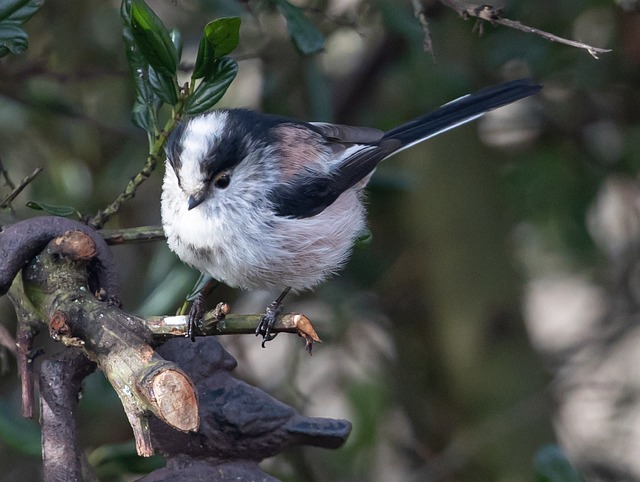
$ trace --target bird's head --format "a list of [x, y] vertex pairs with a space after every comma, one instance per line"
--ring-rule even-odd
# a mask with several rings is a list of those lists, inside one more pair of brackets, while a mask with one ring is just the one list
[[228, 111], [215, 111], [191, 119], [182, 123], [173, 130], [167, 142], [166, 150], [168, 163], [174, 171], [180, 188], [184, 194], [188, 209], [194, 209], [208, 199], [216, 196], [218, 191], [227, 190], [234, 182], [234, 169], [246, 156], [242, 136], [238, 136], [229, 120]]

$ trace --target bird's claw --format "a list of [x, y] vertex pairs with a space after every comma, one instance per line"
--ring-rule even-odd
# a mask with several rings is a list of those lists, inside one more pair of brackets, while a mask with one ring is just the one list
[[265, 348], [266, 342], [273, 340], [278, 334], [271, 332], [278, 316], [282, 310], [282, 304], [275, 301], [267, 307], [265, 312], [261, 317], [255, 332], [257, 336], [262, 336], [262, 347]]
[[262, 335], [263, 339], [262, 346], [264, 349], [266, 342], [273, 340], [277, 335], [277, 333], [271, 333], [271, 331], [276, 322], [277, 317], [281, 312], [284, 299], [291, 289], [290, 287], [286, 287], [279, 297], [268, 306], [264, 315], [262, 315], [256, 329], [256, 336]]
[[205, 296], [200, 292], [195, 297], [189, 312], [188, 316], [186, 337], [190, 338], [192, 342], [195, 342], [196, 330], [199, 334], [205, 309]]

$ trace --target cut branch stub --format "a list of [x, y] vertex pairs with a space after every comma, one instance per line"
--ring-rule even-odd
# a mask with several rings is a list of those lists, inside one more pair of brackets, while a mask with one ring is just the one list
[[199, 425], [197, 401], [195, 389], [189, 377], [172, 363], [164, 361], [164, 364], [159, 364], [156, 370], [150, 371], [140, 384], [141, 393], [154, 404], [153, 413], [173, 427], [185, 432], [198, 430]]
[[97, 363], [119, 396], [134, 432], [138, 453], [144, 456], [153, 455], [147, 417], [152, 413], [169, 425], [181, 431], [192, 431], [198, 429], [199, 419], [196, 392], [189, 378], [177, 365], [162, 358], [151, 347], [152, 335], [142, 319], [124, 312], [112, 303], [98, 301], [87, 285], [97, 244], [85, 232], [75, 231], [53, 239], [44, 251], [27, 265], [22, 273], [25, 289], [36, 309], [48, 319], [51, 333], [66, 345], [80, 347], [86, 356]]

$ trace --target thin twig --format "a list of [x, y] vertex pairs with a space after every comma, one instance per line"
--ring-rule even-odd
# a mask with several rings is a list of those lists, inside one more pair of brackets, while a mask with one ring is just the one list
[[16, 341], [13, 336], [12, 336], [4, 325], [0, 324], [0, 346], [5, 348], [15, 355], [17, 354], [17, 350]]
[[150, 148], [149, 154], [143, 167], [129, 182], [122, 193], [117, 196], [114, 201], [103, 210], [99, 211], [88, 224], [95, 229], [101, 229], [108, 220], [119, 211], [123, 204], [134, 197], [139, 186], [150, 177], [158, 162], [163, 160], [164, 156], [164, 147], [169, 134], [173, 129], [179, 120], [182, 110], [182, 104], [179, 103], [174, 113], [168, 121], [163, 129], [156, 136], [153, 144]]
[[[14, 187], [11, 193], [3, 199], [0, 203], [0, 209], [8, 207], [13, 201], [36, 176], [41, 172], [44, 168], [38, 167], [29, 175], [24, 178], [17, 187]], [[6, 176], [6, 171], [5, 174], [5, 179], [9, 179]]]
[[11, 190], [15, 189], [15, 186], [9, 177], [8, 171], [5, 168], [1, 158], [0, 159], [0, 172], [2, 175], [5, 181], [5, 185], [11, 189]]
[[574, 47], [587, 50], [590, 55], [597, 59], [599, 54], [610, 52], [612, 49], [605, 49], [591, 46], [582, 42], [575, 41], [563, 38], [547, 32], [531, 27], [524, 25], [521, 22], [503, 18], [495, 23], [526, 32], [535, 34], [547, 40], [560, 43]]
[[101, 230], [100, 233], [106, 242], [110, 245], [132, 244], [160, 240], [164, 240], [165, 238], [164, 232], [161, 226], [142, 226], [140, 227], [130, 228], [115, 230]]
[[134, 197], [139, 186], [145, 182], [150, 176], [155, 169], [159, 158], [154, 154], [150, 154], [147, 159], [142, 169], [133, 177], [129, 181], [123, 192], [118, 195], [105, 209], [100, 211], [90, 220], [88, 224], [95, 229], [101, 229], [108, 220], [119, 211], [123, 204]]
[[433, 47], [427, 17], [425, 10], [425, 7], [421, 0], [412, 0], [413, 10], [414, 8], [414, 14], [423, 30], [423, 50], [430, 54], [434, 57]]
[[15, 309], [18, 321], [16, 350], [16, 354], [21, 383], [22, 393], [22, 415], [26, 418], [33, 418], [34, 410], [34, 375], [33, 364], [35, 357], [42, 353], [38, 350], [32, 351], [33, 340], [37, 333], [40, 320], [39, 316], [24, 291], [23, 288], [21, 275], [18, 275], [14, 281], [8, 293], [8, 295]]
[[16, 341], [4, 325], [0, 323], [0, 377], [8, 373], [9, 373], [9, 369], [8, 358], [7, 353], [9, 352], [17, 357], [17, 348]]
[[612, 49], [605, 49], [592, 46], [582, 42], [566, 39], [542, 30], [522, 24], [521, 22], [508, 19], [502, 16], [502, 9], [488, 5], [464, 4], [455, 0], [439, 0], [442, 4], [454, 10], [465, 19], [470, 18], [475, 18], [495, 24], [501, 25], [528, 33], [537, 35], [547, 40], [586, 50], [597, 60], [599, 54], [610, 52]]

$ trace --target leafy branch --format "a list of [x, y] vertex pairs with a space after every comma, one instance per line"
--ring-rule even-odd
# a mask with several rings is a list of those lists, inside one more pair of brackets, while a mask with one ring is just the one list
[[[182, 86], [178, 83], [177, 72], [182, 54], [182, 42], [180, 32], [176, 29], [168, 30], [160, 19], [143, 0], [123, 0], [121, 7], [121, 16], [123, 23], [123, 36], [136, 94], [132, 115], [133, 123], [147, 132], [149, 147], [149, 153], [141, 170], [133, 176], [123, 191], [104, 209], [98, 212], [88, 223], [99, 230], [121, 208], [122, 204], [134, 197], [138, 188], [151, 174], [164, 158], [164, 148], [169, 135], [184, 115], [195, 115], [209, 110], [220, 100], [237, 74], [237, 62], [227, 56], [238, 46], [240, 19], [236, 17], [216, 19], [206, 25], [199, 46], [196, 63], [189, 82]], [[163, 125], [161, 119], [167, 105], [171, 111]]]

